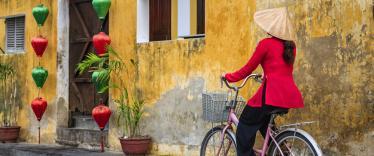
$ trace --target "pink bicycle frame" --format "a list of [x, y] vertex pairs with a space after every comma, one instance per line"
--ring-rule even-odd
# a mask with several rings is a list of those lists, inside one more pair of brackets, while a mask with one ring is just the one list
[[[272, 131], [270, 126], [268, 126], [267, 131], [262, 148], [261, 150], [257, 149], [252, 149], [257, 153], [262, 155], [260, 156], [265, 156], [266, 151], [268, 147], [268, 143], [270, 139], [272, 139], [278, 149], [280, 149], [280, 146], [279, 146], [274, 137], [273, 135], [272, 137]], [[228, 120], [227, 124], [222, 131], [220, 139], [221, 139], [221, 142], [223, 142], [225, 132], [231, 125], [233, 123], [237, 126], [239, 123], [239, 121], [233, 110], [234, 109], [230, 109], [229, 115], [228, 116]], [[280, 150], [280, 154], [283, 156], [284, 156], [281, 150]]]

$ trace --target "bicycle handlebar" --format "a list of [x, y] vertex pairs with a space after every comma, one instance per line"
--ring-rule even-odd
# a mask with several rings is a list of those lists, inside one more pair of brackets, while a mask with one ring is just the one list
[[221, 78], [221, 85], [222, 87], [223, 83], [225, 83], [227, 87], [236, 91], [242, 88], [243, 86], [244, 88], [244, 86], [248, 80], [248, 79], [252, 78], [256, 81], [260, 83], [262, 83], [262, 77], [261, 79], [262, 75], [260, 74], [252, 74], [248, 76], [247, 76], [239, 87], [238, 87], [234, 85], [230, 85], [229, 83], [223, 75]]

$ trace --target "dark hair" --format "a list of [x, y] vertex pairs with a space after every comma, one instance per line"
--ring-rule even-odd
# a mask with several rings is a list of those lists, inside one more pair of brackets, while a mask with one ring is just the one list
[[295, 46], [294, 42], [293, 41], [289, 41], [283, 40], [284, 49], [283, 56], [284, 61], [288, 64], [293, 64], [295, 59], [294, 53], [293, 53]]

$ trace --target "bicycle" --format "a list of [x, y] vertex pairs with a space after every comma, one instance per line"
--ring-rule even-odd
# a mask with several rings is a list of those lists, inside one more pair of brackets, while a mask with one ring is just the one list
[[[268, 126], [262, 149], [254, 149], [256, 155], [266, 156], [264, 155], [273, 156], [302, 156], [306, 155], [317, 156], [321, 156], [322, 152], [313, 137], [303, 130], [299, 128], [300, 126], [313, 123], [314, 122], [304, 122], [285, 125], [278, 127], [275, 125], [274, 121], [276, 117], [287, 113], [287, 109], [277, 109], [269, 113], [271, 114], [271, 119]], [[227, 100], [223, 110], [214, 108], [215, 112], [215, 117], [224, 116], [226, 117], [226, 121], [224, 124], [221, 120], [221, 125], [216, 126], [208, 131], [203, 140], [200, 151], [200, 156], [206, 156], [211, 155], [218, 156], [222, 155], [227, 156], [236, 156], [236, 140], [233, 125], [237, 126], [239, 122], [235, 112], [238, 102], [238, 95], [239, 91], [245, 84], [251, 78], [261, 83], [262, 82], [261, 75], [257, 74], [252, 74], [245, 78], [241, 85], [238, 87], [231, 85], [223, 78], [221, 78], [221, 88], [224, 82], [227, 87], [235, 92], [234, 98], [231, 100]], [[207, 109], [204, 105], [202, 109]], [[207, 97], [208, 93], [202, 98]], [[214, 143], [218, 140], [217, 145]], [[219, 121], [223, 118], [214, 121]], [[207, 113], [203, 114], [207, 116]], [[213, 113], [214, 111], [209, 112]], [[213, 142], [213, 144], [209, 143]]]

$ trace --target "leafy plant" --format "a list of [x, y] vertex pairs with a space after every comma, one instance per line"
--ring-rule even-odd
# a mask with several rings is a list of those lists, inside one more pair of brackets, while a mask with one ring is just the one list
[[140, 136], [139, 125], [140, 120], [144, 112], [143, 108], [144, 104], [144, 101], [136, 97], [134, 98], [133, 99], [131, 103], [128, 97], [128, 93], [126, 88], [122, 88], [121, 90], [121, 94], [119, 98], [114, 100], [115, 104], [116, 102], [118, 106], [118, 113], [117, 124], [122, 128], [123, 136], [121, 136], [125, 138], [129, 137], [133, 137]]
[[[122, 72], [125, 72], [126, 80], [131, 80], [128, 76], [129, 72], [125, 65], [125, 62], [111, 47], [107, 46], [108, 53], [101, 57], [100, 57], [93, 53], [89, 53], [85, 59], [80, 63], [78, 65], [76, 70], [81, 74], [87, 71], [93, 72], [97, 71], [100, 72], [98, 76], [97, 81], [102, 85], [106, 85], [98, 93], [102, 93], [106, 91], [110, 88], [117, 89], [121, 92], [118, 98], [114, 98], [113, 102], [117, 104], [118, 108], [117, 110], [118, 112], [117, 124], [121, 127], [123, 133], [123, 137], [135, 137], [140, 135], [139, 128], [139, 123], [142, 117], [144, 112], [143, 108], [144, 104], [144, 101], [140, 99], [138, 95], [134, 93], [134, 97], [130, 101], [128, 90], [126, 87], [126, 82], [122, 77], [118, 77], [119, 84], [112, 82], [108, 83], [110, 80], [110, 75], [118, 75]], [[131, 59], [129, 63], [136, 67], [138, 63]], [[135, 82], [128, 82], [129, 84], [133, 84], [135, 88]], [[109, 55], [114, 56], [109, 61]]]
[[[97, 84], [98, 82], [100, 86], [104, 86], [101, 88], [97, 88], [99, 93], [103, 93], [107, 91], [109, 88], [109, 78], [112, 72], [117, 72], [122, 69], [123, 69], [124, 65], [124, 63], [117, 53], [114, 51], [112, 47], [108, 46], [107, 48], [108, 52], [104, 56], [100, 57], [93, 53], [89, 53], [85, 59], [81, 62], [78, 65], [76, 69], [79, 74], [82, 74], [87, 71], [91, 72], [95, 72], [95, 71], [99, 72], [99, 74], [96, 80]], [[109, 61], [109, 55], [115, 56]]]
[[16, 125], [17, 119], [16, 112], [19, 112], [15, 109], [19, 108], [16, 102], [17, 92], [15, 80], [15, 77], [16, 71], [11, 63], [0, 63], [0, 85], [2, 89], [0, 91], [0, 95], [1, 99], [0, 104], [0, 116], [2, 120], [2, 122], [0, 126], [4, 126], [7, 127]]

